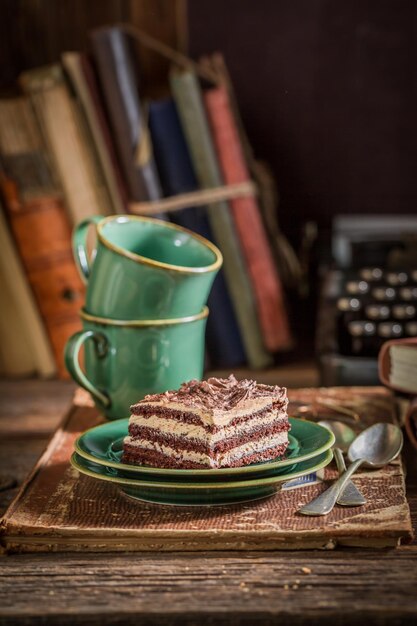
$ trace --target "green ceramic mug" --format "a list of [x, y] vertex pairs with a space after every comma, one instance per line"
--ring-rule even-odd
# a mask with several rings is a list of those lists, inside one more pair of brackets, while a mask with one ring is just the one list
[[[81, 276], [88, 285], [86, 297], [86, 309], [96, 315], [112, 319], [129, 320], [174, 318], [198, 314], [205, 304], [214, 279], [222, 263], [222, 254], [211, 242], [193, 232], [168, 222], [151, 218], [129, 215], [119, 215], [105, 218], [94, 216], [80, 223], [75, 229], [73, 235], [73, 252]], [[96, 252], [92, 263], [88, 259], [86, 240], [90, 224], [96, 224], [97, 238]]]
[[[84, 330], [76, 333], [68, 340], [65, 350], [65, 360], [66, 366], [73, 379], [91, 394], [99, 410], [109, 419], [116, 419], [130, 416], [130, 406], [148, 394], [164, 392], [169, 389], [176, 389], [185, 381], [202, 378], [204, 363], [204, 338], [208, 310], [205, 306], [199, 314], [182, 318], [162, 320], [144, 320], [126, 321], [112, 320], [91, 315], [84, 310], [80, 312]], [[84, 346], [84, 372], [79, 363], [79, 351]]]

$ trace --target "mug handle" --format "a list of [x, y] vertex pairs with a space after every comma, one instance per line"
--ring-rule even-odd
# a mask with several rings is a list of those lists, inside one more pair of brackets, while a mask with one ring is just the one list
[[103, 218], [103, 216], [94, 215], [80, 222], [73, 230], [72, 241], [73, 254], [78, 271], [84, 283], [87, 284], [90, 274], [91, 269], [88, 257], [86, 244], [88, 229], [90, 225], [99, 223]]
[[79, 363], [79, 352], [84, 342], [91, 338], [94, 340], [98, 357], [101, 358], [105, 356], [107, 352], [108, 343], [106, 338], [103, 334], [90, 330], [80, 331], [71, 336], [67, 342], [65, 348], [64, 356], [67, 369], [72, 377], [79, 385], [85, 389], [102, 405], [107, 409], [111, 404], [111, 400], [107, 393], [96, 388], [88, 379], [82, 370]]

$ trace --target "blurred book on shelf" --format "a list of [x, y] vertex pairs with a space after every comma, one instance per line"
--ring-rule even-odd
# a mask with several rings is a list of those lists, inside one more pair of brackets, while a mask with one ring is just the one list
[[396, 339], [388, 341], [384, 343], [379, 353], [378, 359], [380, 380], [385, 385], [402, 396], [402, 403], [404, 419], [404, 424], [409, 438], [414, 447], [417, 448], [417, 337], [412, 338]]
[[[78, 311], [83, 302], [84, 288], [79, 277], [72, 257], [71, 240], [71, 229], [65, 206], [50, 169], [36, 120], [28, 100], [23, 98], [0, 100], [0, 156], [3, 167], [0, 177], [0, 189], [14, 242], [52, 347], [59, 376], [67, 377], [63, 361], [63, 350], [67, 338], [81, 326], [78, 315]], [[31, 304], [32, 314], [32, 325], [26, 330], [28, 334], [35, 332], [40, 352], [39, 358], [45, 360], [47, 351], [37, 318]], [[10, 241], [9, 252], [2, 248], [2, 261], [7, 265], [12, 246]], [[28, 300], [19, 299], [18, 307], [23, 308]], [[52, 369], [46, 365], [47, 372]]]
[[[89, 39], [90, 50], [64, 51], [54, 64], [24, 71], [18, 82], [26, 97], [0, 103], [3, 142], [0, 151], [4, 172], [1, 189], [10, 229], [54, 353], [59, 373], [63, 375], [62, 352], [67, 336], [80, 327], [77, 314], [85, 291], [76, 273], [71, 256], [71, 227], [88, 216], [130, 212], [168, 219], [214, 241], [223, 254], [224, 264], [215, 281], [208, 302], [210, 310], [206, 339], [209, 368], [248, 366], [258, 370], [272, 365], [278, 353], [282, 359], [294, 347], [281, 272], [288, 279], [288, 267], [280, 263], [279, 227], [275, 218], [273, 232], [269, 232], [273, 201], [265, 214], [264, 199], [271, 184], [260, 183], [259, 192], [252, 179], [258, 169], [239, 111], [238, 104], [224, 59], [218, 54], [207, 56], [198, 63], [129, 25], [120, 24], [92, 29]], [[149, 78], [143, 83], [136, 43], [163, 57], [172, 66], [166, 77], [164, 98], [150, 97]], [[158, 74], [158, 92], [162, 77]]]
[[[172, 98], [159, 101], [151, 101], [149, 107], [149, 124], [155, 157], [163, 190], [165, 196], [172, 196], [197, 190], [198, 185], [176, 107]], [[208, 354], [211, 367], [225, 366], [234, 367], [245, 362], [245, 353], [224, 276], [224, 270], [221, 268], [213, 284], [208, 300], [210, 314], [207, 321], [206, 334]], [[202, 206], [188, 208], [171, 213], [171, 220], [211, 240], [213, 237], [207, 215], [207, 208]]]
[[153, 157], [146, 120], [139, 95], [140, 91], [139, 76], [132, 40], [120, 27], [104, 27], [91, 32], [91, 43], [104, 98], [120, 162], [123, 169], [130, 199], [135, 201], [156, 200], [161, 197], [160, 185]]
[[3, 206], [0, 204], [0, 287], [2, 295], [2, 310], [0, 318], [0, 374], [6, 377], [39, 375], [41, 377], [51, 377], [55, 375], [57, 370], [50, 343], [34, 297], [29, 284], [5, 216]]
[[[223, 255], [224, 261], [224, 273], [249, 364], [255, 368], [263, 368], [273, 361], [264, 344], [255, 303], [254, 297], [240, 243], [234, 225], [229, 205], [225, 200], [207, 206], [207, 214], [213, 236]], [[171, 75], [171, 85], [198, 182], [202, 188], [218, 187], [223, 184], [220, 168], [207, 117], [198, 77], [193, 71], [174, 69]]]
[[72, 90], [76, 95], [85, 118], [85, 122], [90, 131], [91, 143], [96, 152], [97, 158], [101, 166], [104, 180], [108, 188], [108, 192], [111, 199], [111, 213], [125, 213], [127, 208], [127, 191], [115, 152], [113, 141], [108, 125], [99, 89], [98, 83], [91, 60], [87, 54], [78, 52], [65, 52], [62, 56], [62, 62], [67, 74]]
[[89, 132], [82, 118], [77, 101], [71, 94], [62, 68], [58, 63], [25, 72], [20, 76], [20, 83], [25, 93], [29, 98], [38, 121], [43, 136], [43, 140], [49, 152], [49, 157], [61, 188], [64, 194], [71, 221], [74, 225], [90, 215], [111, 214], [111, 204], [102, 173], [93, 150]]
[[[287, 314], [284, 303], [282, 286], [265, 230], [257, 200], [253, 195], [229, 200], [235, 228], [243, 251], [250, 280], [265, 346], [272, 352], [289, 348], [292, 342]], [[236, 123], [234, 119], [229, 95], [225, 83], [205, 91], [204, 98], [223, 177], [226, 184], [233, 184], [249, 180], [249, 173]]]
[[385, 385], [398, 392], [417, 395], [417, 337], [412, 338], [402, 339], [388, 341], [384, 343], [379, 353], [379, 372], [381, 380]]

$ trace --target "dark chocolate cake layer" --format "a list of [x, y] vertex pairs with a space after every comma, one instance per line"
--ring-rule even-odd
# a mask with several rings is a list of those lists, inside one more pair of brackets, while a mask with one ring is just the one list
[[[129, 444], [125, 444], [123, 455], [122, 462], [134, 465], [146, 465], [159, 468], [176, 469], [206, 469], [209, 471], [211, 469], [208, 465], [181, 459], [176, 459], [155, 450], [143, 450], [138, 451], [135, 447], [133, 450]], [[240, 467], [256, 463], [270, 461], [282, 457], [285, 453], [287, 446], [282, 444], [259, 453], [248, 455], [227, 466], [230, 467]]]

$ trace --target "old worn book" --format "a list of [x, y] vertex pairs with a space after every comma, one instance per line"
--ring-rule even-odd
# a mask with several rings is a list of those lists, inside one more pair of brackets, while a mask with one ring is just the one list
[[[248, 196], [231, 199], [230, 203], [236, 228], [245, 258], [255, 299], [261, 327], [266, 347], [272, 352], [290, 348], [291, 338], [287, 313], [282, 286], [262, 220], [259, 207], [256, 198]], [[250, 179], [238, 130], [233, 114], [228, 94], [223, 84], [205, 91], [204, 100], [222, 173], [225, 183], [232, 184], [243, 182]]]
[[68, 377], [64, 362], [63, 354], [66, 341], [75, 332], [81, 328], [78, 312], [83, 303], [85, 290], [74, 264], [71, 247], [71, 229], [65, 209], [60, 196], [36, 196], [31, 199], [22, 199], [17, 184], [9, 178], [3, 176], [1, 180], [1, 188], [11, 227], [29, 283], [34, 293], [38, 308], [45, 324], [52, 348], [60, 377]]
[[91, 32], [91, 41], [94, 56], [117, 151], [123, 170], [129, 194], [129, 199], [135, 201], [158, 200], [161, 196], [160, 184], [152, 155], [151, 146], [142, 104], [139, 97], [138, 80], [131, 39], [120, 27], [102, 27]]
[[[361, 470], [354, 480], [368, 501], [362, 508], [336, 507], [328, 516], [307, 518], [296, 514], [299, 507], [319, 494], [325, 487], [322, 481], [285, 491], [266, 499], [238, 505], [219, 506], [214, 508], [162, 506], [132, 500], [121, 493], [116, 486], [80, 474], [70, 466], [69, 459], [73, 451], [74, 442], [78, 435], [102, 420], [84, 391], [77, 394], [64, 420], [3, 518], [0, 533], [1, 546], [5, 552], [95, 551], [107, 552], [122, 551], [179, 551], [300, 549], [313, 548], [332, 549], [338, 546], [357, 546], [377, 548], [393, 547], [412, 539], [412, 528], [409, 509], [405, 494], [403, 466], [400, 459], [380, 470]], [[395, 420], [395, 403], [390, 393], [382, 388], [363, 388], [288, 390], [290, 414], [300, 405], [328, 402], [359, 410], [366, 423]], [[325, 469], [325, 481], [336, 477], [334, 465]]]
[[0, 207], [0, 289], [2, 296], [2, 310], [0, 318], [0, 374], [6, 376], [26, 376], [36, 374], [42, 377], [50, 377], [56, 373], [56, 366], [44, 323], [41, 317], [13, 238], [8, 225], [2, 205]]
[[[151, 101], [149, 105], [149, 125], [156, 163], [163, 191], [167, 197], [197, 190], [198, 185], [176, 107], [172, 98], [158, 101]], [[235, 367], [244, 363], [246, 358], [236, 318], [224, 277], [224, 271], [221, 267], [212, 286], [207, 303], [210, 311], [206, 328], [206, 341], [211, 367]], [[171, 213], [170, 218], [176, 223], [212, 240], [213, 236], [208, 219], [206, 207], [190, 207]]]
[[18, 183], [21, 195], [25, 198], [41, 195], [56, 194], [58, 185], [49, 155], [44, 144], [39, 125], [34, 115], [29, 99], [24, 97], [0, 98], [0, 151], [2, 167], [7, 175]]
[[380, 351], [378, 357], [379, 375], [381, 382], [391, 389], [403, 395], [405, 407], [404, 414], [404, 425], [410, 441], [417, 450], [417, 338], [405, 338], [392, 340], [385, 342]]
[[[207, 213], [214, 239], [221, 250], [224, 258], [224, 271], [227, 285], [233, 304], [249, 364], [255, 368], [265, 367], [271, 363], [271, 357], [266, 348], [262, 336], [251, 285], [245, 262], [235, 229], [229, 205], [223, 201], [207, 206]], [[204, 107], [200, 86], [195, 73], [190, 70], [173, 70], [171, 74], [171, 85], [182, 126], [188, 145], [197, 179], [201, 188], [219, 187], [223, 182]]]
[[398, 339], [385, 342], [382, 347], [379, 354], [379, 370], [381, 381], [393, 390], [410, 394], [417, 395], [417, 338], [408, 338], [406, 339]]
[[65, 52], [62, 56], [63, 65], [69, 77], [72, 88], [76, 94], [89, 129], [98, 160], [101, 166], [105, 183], [108, 189], [111, 200], [111, 213], [125, 213], [127, 205], [127, 193], [113, 145], [113, 141], [109, 130], [102, 103], [94, 70], [90, 60], [86, 54], [78, 52]]
[[97, 214], [105, 215], [111, 213], [108, 193], [91, 147], [91, 141], [78, 107], [76, 100], [72, 97], [64, 76], [62, 69], [59, 65], [52, 65], [24, 72], [20, 77], [21, 86], [30, 99], [37, 118], [56, 173], [65, 198], [71, 220], [74, 225], [89, 216]]
[[62, 197], [57, 187], [39, 129], [29, 101], [23, 98], [8, 100], [0, 100], [0, 154], [4, 169], [0, 178], [0, 186], [13, 237], [27, 278], [51, 343], [59, 374], [66, 377], [67, 373], [63, 363], [63, 350], [67, 338], [80, 327], [78, 312], [84, 298], [84, 289], [73, 261], [71, 243], [71, 227]]

